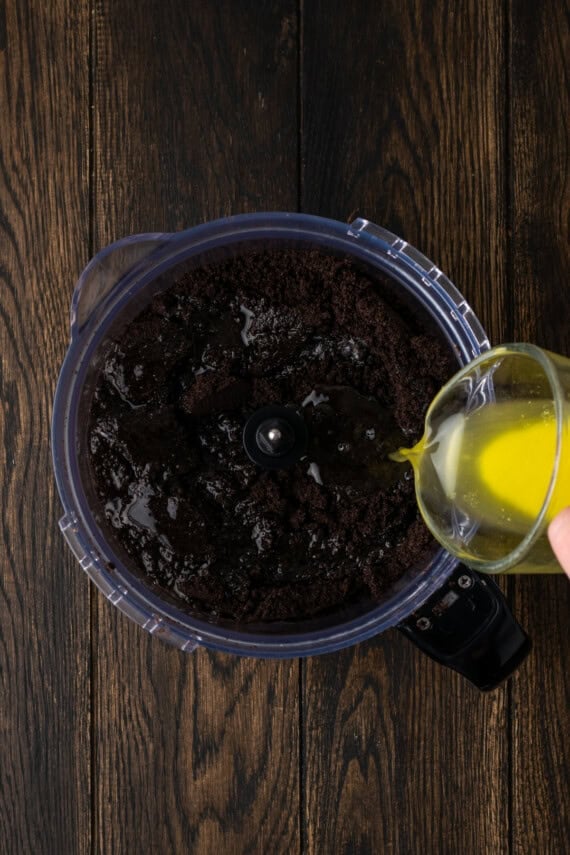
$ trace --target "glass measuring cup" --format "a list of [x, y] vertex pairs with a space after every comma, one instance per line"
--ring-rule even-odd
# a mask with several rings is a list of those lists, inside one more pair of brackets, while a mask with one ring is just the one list
[[414, 448], [399, 450], [392, 458], [410, 462], [414, 469], [417, 501], [423, 518], [435, 537], [445, 549], [469, 566], [486, 573], [553, 573], [562, 572], [548, 542], [547, 527], [558, 511], [570, 504], [570, 360], [529, 344], [509, 344], [496, 347], [481, 355], [461, 370], [445, 385], [432, 402], [426, 417], [424, 436]]

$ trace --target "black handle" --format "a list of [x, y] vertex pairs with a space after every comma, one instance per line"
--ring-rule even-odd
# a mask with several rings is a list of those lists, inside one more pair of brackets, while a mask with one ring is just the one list
[[531, 647], [530, 639], [514, 619], [500, 590], [491, 578], [459, 565], [452, 575], [436, 593], [398, 627], [413, 643], [434, 660], [462, 674], [482, 691], [493, 689], [515, 671], [528, 654]]

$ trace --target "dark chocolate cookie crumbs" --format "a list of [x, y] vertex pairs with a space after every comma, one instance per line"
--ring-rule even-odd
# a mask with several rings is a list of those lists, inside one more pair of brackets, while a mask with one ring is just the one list
[[[155, 297], [142, 312], [105, 342], [96, 361], [95, 391], [89, 399], [87, 466], [99, 507], [99, 524], [132, 569], [190, 613], [241, 622], [303, 619], [362, 597], [377, 601], [410, 566], [420, 564], [435, 546], [417, 513], [410, 470], [387, 460], [387, 454], [403, 442], [411, 443], [421, 436], [425, 411], [434, 394], [455, 368], [449, 348], [408, 312], [383, 298], [383, 282], [358, 270], [352, 262], [305, 249], [254, 253], [187, 273]], [[303, 415], [310, 435], [308, 455], [289, 470], [260, 471], [248, 458], [241, 443], [244, 424], [253, 412], [270, 404], [290, 405]]]

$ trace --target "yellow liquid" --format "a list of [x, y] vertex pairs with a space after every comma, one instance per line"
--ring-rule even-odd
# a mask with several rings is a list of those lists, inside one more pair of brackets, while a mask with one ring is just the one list
[[[481, 536], [497, 543], [509, 533], [523, 536], [530, 528], [544, 505], [554, 469], [556, 454], [556, 426], [554, 404], [549, 401], [520, 401], [514, 400], [485, 406], [467, 416], [461, 413], [451, 416], [440, 425], [435, 435], [424, 437], [413, 449], [400, 449], [392, 459], [409, 460], [413, 465], [421, 494], [435, 503], [441, 494], [472, 519], [482, 523]], [[570, 504], [570, 460], [561, 455], [556, 485], [551, 496], [546, 517], [548, 523], [560, 509]], [[570, 407], [565, 415], [565, 431], [570, 431]]]

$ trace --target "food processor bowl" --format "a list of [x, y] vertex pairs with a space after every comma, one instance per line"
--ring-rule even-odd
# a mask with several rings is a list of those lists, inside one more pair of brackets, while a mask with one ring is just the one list
[[[95, 256], [80, 277], [73, 296], [71, 311], [71, 342], [62, 367], [55, 398], [52, 427], [52, 446], [55, 475], [64, 511], [59, 527], [81, 566], [113, 605], [149, 632], [187, 652], [200, 645], [241, 655], [268, 657], [298, 657], [333, 651], [363, 640], [397, 624], [414, 636], [420, 608], [448, 597], [449, 605], [457, 599], [465, 582], [456, 582], [466, 573], [448, 553], [436, 547], [429, 561], [405, 574], [381, 602], [360, 604], [302, 621], [254, 625], [194, 617], [154, 591], [128, 569], [97, 524], [80, 467], [81, 398], [91, 360], [117, 318], [136, 315], [157, 289], [166, 273], [233, 257], [253, 248], [274, 249], [301, 247], [352, 259], [365, 268], [389, 278], [395, 296], [411, 305], [437, 330], [454, 355], [459, 368], [490, 347], [489, 340], [470, 306], [441, 270], [408, 243], [369, 221], [361, 218], [347, 224], [314, 216], [291, 213], [256, 213], [220, 219], [174, 234], [148, 234], [131, 236], [109, 246]], [[495, 595], [490, 583], [470, 574], [470, 587]], [[438, 654], [423, 644], [430, 656]]]

